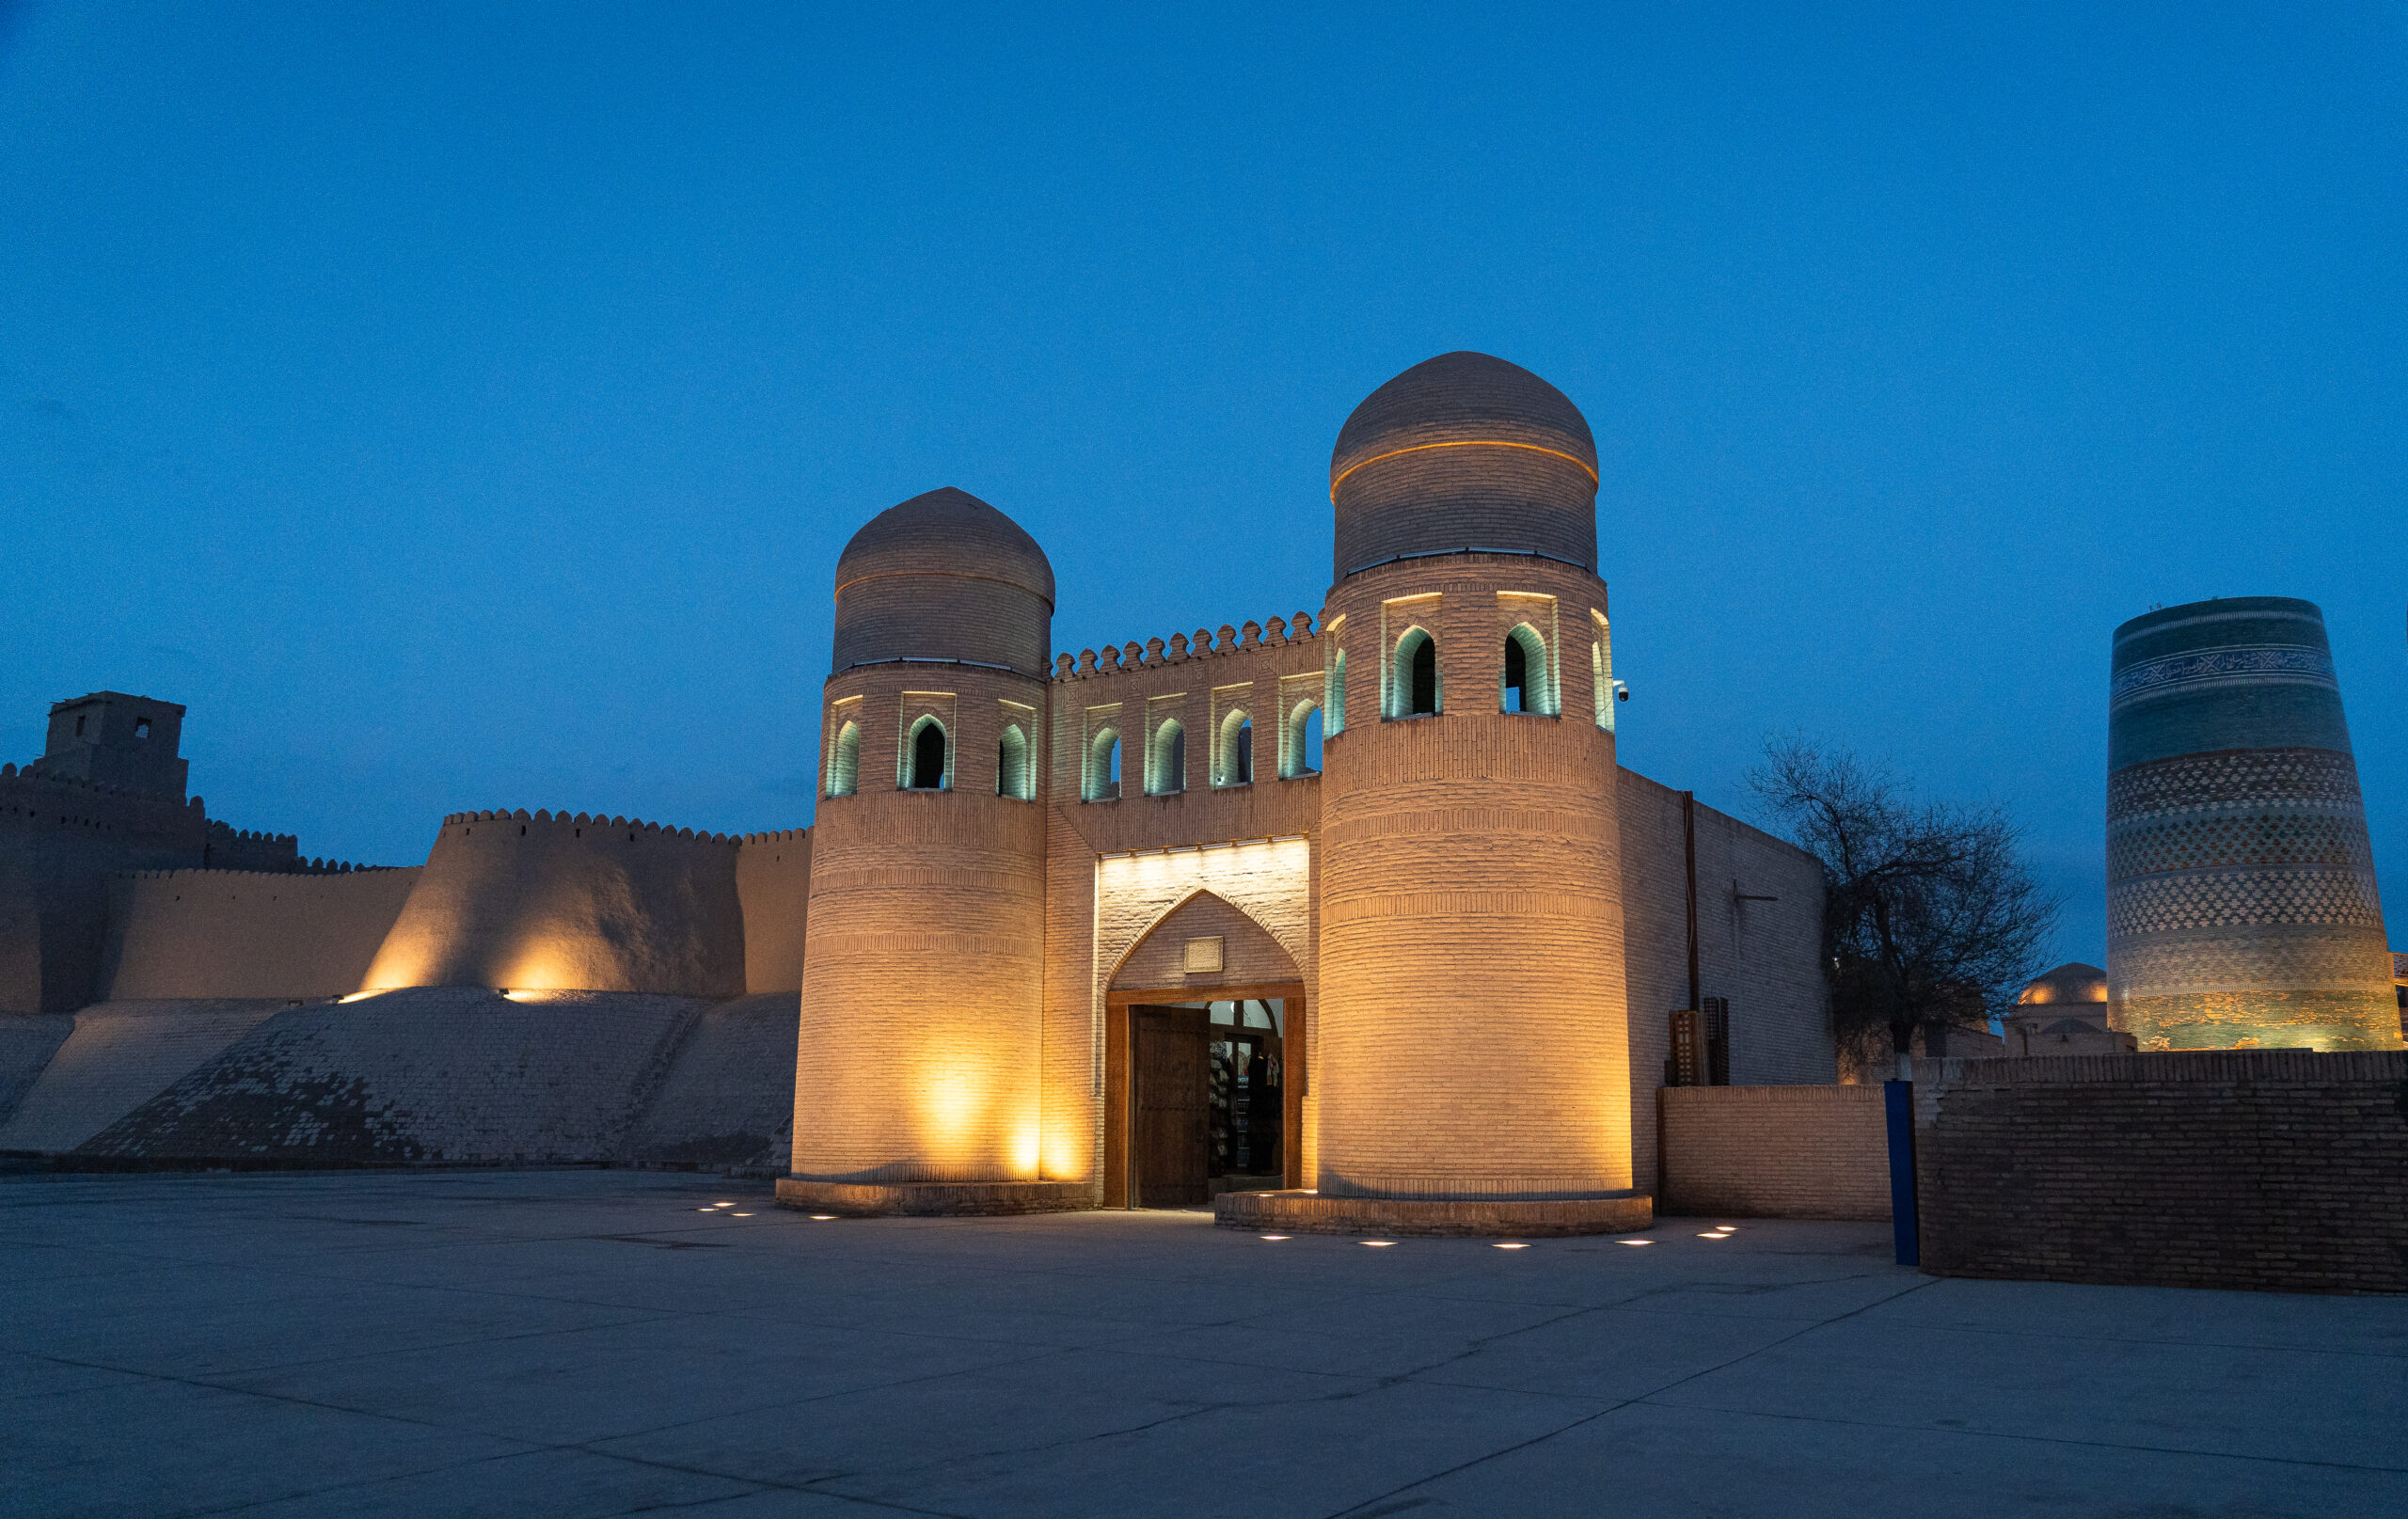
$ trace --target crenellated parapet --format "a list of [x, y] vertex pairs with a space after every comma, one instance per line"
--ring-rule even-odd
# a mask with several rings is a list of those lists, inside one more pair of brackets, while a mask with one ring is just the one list
[[321, 860], [302, 862], [299, 869], [291, 871], [264, 870], [214, 866], [132, 870], [116, 873], [122, 878], [144, 880], [221, 878], [273, 877], [293, 875], [323, 875], [363, 874], [412, 868]]
[[444, 827], [515, 822], [521, 826], [521, 837], [527, 829], [539, 825], [550, 831], [568, 830], [571, 837], [582, 837], [586, 830], [594, 830], [598, 837], [618, 831], [632, 835], [627, 842], [636, 842], [638, 837], [734, 845], [745, 842], [740, 835], [712, 832], [622, 816], [540, 809], [531, 814], [524, 808], [485, 810], [445, 815]]
[[1073, 681], [1259, 651], [1309, 641], [1317, 636], [1310, 612], [1297, 611], [1291, 620], [1274, 615], [1265, 625], [1249, 620], [1239, 628], [1225, 624], [1216, 631], [1199, 627], [1193, 637], [1176, 633], [1167, 641], [1158, 637], [1100, 651], [1087, 648], [1075, 657], [1064, 652], [1056, 657], [1054, 678], [1056, 682]]
[[805, 843], [811, 831], [809, 827], [778, 831], [759, 831], [729, 836], [744, 847], [798, 844]]

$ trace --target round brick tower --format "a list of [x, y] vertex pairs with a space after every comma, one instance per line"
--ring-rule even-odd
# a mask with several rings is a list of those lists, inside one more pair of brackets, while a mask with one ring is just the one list
[[800, 1001], [793, 1163], [780, 1200], [834, 1210], [985, 1211], [1087, 1204], [1085, 1187], [1058, 1199], [1038, 1182], [1040, 992], [1043, 937], [1045, 740], [1054, 574], [1038, 543], [1005, 514], [965, 492], [946, 487], [909, 499], [871, 519], [845, 548], [837, 565], [832, 672], [824, 688], [822, 752]]
[[[1325, 626], [1343, 668], [1343, 723], [1325, 740], [1322, 825], [1319, 1018], [1315, 1080], [1321, 1104], [1318, 1207], [1338, 1199], [1384, 1199], [1398, 1226], [1479, 1204], [1511, 1226], [1516, 1210], [1626, 1197], [1633, 1181], [1614, 743], [1593, 689], [1608, 595], [1596, 570], [1596, 454], [1589, 426], [1569, 400], [1540, 377], [1494, 356], [1460, 351], [1413, 367], [1372, 392], [1341, 429], [1331, 462], [1336, 556]], [[1605, 1227], [1645, 1217], [1644, 1198], [1602, 1208]]]
[[2312, 602], [2278, 597], [2239, 597], [2168, 608], [2128, 621], [2114, 633], [2109, 719], [2107, 973], [2114, 1018], [2147, 1049], [2305, 1046], [2329, 1051], [2400, 1048], [2400, 1022], [2360, 789], [2321, 612]]

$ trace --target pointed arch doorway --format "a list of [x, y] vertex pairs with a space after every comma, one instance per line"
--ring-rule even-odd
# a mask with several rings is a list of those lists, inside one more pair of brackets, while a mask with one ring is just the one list
[[1308, 1075], [1306, 1059], [1307, 988], [1291, 958], [1258, 922], [1210, 892], [1197, 892], [1168, 912], [1128, 952], [1106, 993], [1103, 1206], [1114, 1209], [1202, 1206], [1220, 1192], [1301, 1186], [1300, 1128]]

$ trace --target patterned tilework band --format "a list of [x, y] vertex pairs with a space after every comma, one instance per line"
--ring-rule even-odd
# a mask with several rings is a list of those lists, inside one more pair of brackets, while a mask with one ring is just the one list
[[2312, 1046], [2323, 1050], [2400, 1048], [2400, 1025], [2363, 804], [2326, 627], [2315, 604], [2287, 597], [2229, 597], [2157, 609], [2124, 623], [2112, 637], [2109, 699], [2107, 967], [2113, 1017], [2147, 1049]]
[[2396, 1048], [2399, 1025], [2357, 775], [2350, 754], [2315, 749], [2246, 749], [2180, 755], [2119, 770], [2110, 777], [2108, 806], [2108, 925], [2112, 993], [2144, 1049], [2305, 1045], [2325, 1049]]

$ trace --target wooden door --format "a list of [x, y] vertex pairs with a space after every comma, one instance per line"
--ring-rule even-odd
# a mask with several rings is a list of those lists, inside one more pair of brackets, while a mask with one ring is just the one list
[[1207, 1203], [1209, 1084], [1207, 1061], [1208, 1015], [1205, 1009], [1140, 1006], [1133, 1010], [1135, 1097], [1132, 1144], [1139, 1207], [1175, 1207]]

